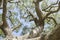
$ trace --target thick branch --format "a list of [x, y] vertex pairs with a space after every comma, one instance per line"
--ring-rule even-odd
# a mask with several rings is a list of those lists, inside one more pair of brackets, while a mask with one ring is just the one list
[[36, 13], [39, 18], [39, 22], [40, 26], [44, 26], [44, 21], [43, 20], [42, 13], [39, 7], [39, 0], [36, 1], [35, 3], [34, 1]]
[[3, 12], [2, 17], [3, 25], [7, 27], [8, 25], [6, 19], [7, 7], [7, 0], [3, 1]]
[[7, 0], [4, 0], [3, 3], [3, 10], [2, 19], [3, 23], [1, 27], [1, 28], [4, 32], [4, 35], [6, 32], [6, 36], [9, 35], [11, 36], [11, 31], [9, 27], [8, 26], [6, 19], [7, 7]]
[[34, 2], [35, 4], [35, 8], [37, 15], [38, 16], [40, 21], [42, 20], [42, 13], [39, 7], [39, 2]]

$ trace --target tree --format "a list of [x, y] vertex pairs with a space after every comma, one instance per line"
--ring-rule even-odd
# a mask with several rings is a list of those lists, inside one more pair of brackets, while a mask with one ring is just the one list
[[[21, 37], [17, 37], [18, 38], [18, 40], [21, 38], [23, 38], [24, 37], [26, 40], [29, 40], [27, 38], [31, 38], [32, 37], [32, 38], [38, 37], [37, 40], [57, 40], [57, 38], [59, 38], [60, 36], [59, 37], [54, 37], [57, 36], [57, 34], [59, 34], [60, 33], [58, 30], [60, 30], [59, 27], [60, 27], [60, 25], [57, 25], [57, 23], [56, 20], [53, 17], [49, 17], [49, 15], [53, 14], [54, 13], [58, 12], [60, 10], [60, 1], [59, 0], [57, 0], [57, 2], [48, 6], [47, 8], [43, 8], [42, 11], [41, 11], [41, 9], [39, 8], [39, 4], [42, 0], [33, 0], [33, 3], [35, 4], [35, 10], [38, 17], [38, 20], [37, 17], [34, 17], [34, 15], [29, 11], [28, 7], [25, 6], [24, 4], [24, 1], [22, 5], [26, 8], [26, 12], [28, 12], [29, 13], [27, 17], [29, 16], [32, 16], [32, 19], [29, 20], [31, 22], [33, 20], [35, 23], [36, 26], [38, 26], [37, 28], [39, 29], [37, 29], [38, 32], [37, 32], [37, 35], [36, 36], [34, 36], [35, 35], [33, 32], [34, 32], [34, 31], [36, 28], [33, 28], [33, 31], [31, 31], [31, 33], [27, 35], [26, 35], [27, 37], [24, 36], [21, 36]], [[3, 1], [3, 13], [2, 13], [2, 21], [3, 21], [2, 25], [0, 27], [6, 36], [6, 38], [10, 39], [10, 40], [13, 40], [15, 38], [16, 39], [16, 37], [13, 36], [12, 34], [12, 30], [9, 27], [6, 19], [6, 14], [7, 14], [7, 3], [9, 2], [9, 3], [17, 3], [17, 6], [19, 2], [22, 2], [22, 1], [17, 1], [17, 2], [14, 2], [9, 0], [8, 2], [7, 0]], [[52, 19], [54, 22], [55, 23], [55, 26], [57, 25], [57, 27], [55, 27], [55, 29], [52, 30], [52, 32], [50, 32], [50, 34], [48, 33], [48, 35], [47, 34], [44, 35], [44, 34], [42, 34], [44, 28], [44, 24], [46, 19]], [[52, 6], [58, 4], [58, 8], [56, 10], [52, 11], [52, 8], [56, 6]], [[41, 12], [44, 11], [48, 13], [43, 17], [43, 13]], [[13, 30], [16, 30], [16, 28], [19, 28], [20, 24], [16, 26], [18, 26], [13, 28]], [[52, 37], [56, 38], [56, 39], [53, 39]], [[11, 11], [9, 11], [11, 13]], [[11, 20], [10, 21], [12, 22]], [[53, 36], [50, 36], [53, 35]], [[23, 40], [23, 39], [20, 39]], [[33, 39], [30, 39], [33, 40]], [[9, 17], [10, 17], [11, 15]], [[51, 33], [53, 33], [51, 34]], [[31, 34], [33, 34], [31, 35]], [[54, 35], [56, 35], [54, 36]], [[39, 37], [39, 36], [41, 36]], [[40, 37], [42, 37], [40, 38]], [[26, 18], [26, 17], [25, 17]], [[9, 18], [10, 19], [10, 18]], [[13, 24], [13, 23], [12, 23]], [[57, 31], [56, 31], [57, 30]], [[55, 33], [55, 34], [54, 34]], [[47, 38], [48, 37], [48, 38]], [[36, 39], [35, 40], [36, 40]], [[59, 39], [58, 40], [59, 40]]]

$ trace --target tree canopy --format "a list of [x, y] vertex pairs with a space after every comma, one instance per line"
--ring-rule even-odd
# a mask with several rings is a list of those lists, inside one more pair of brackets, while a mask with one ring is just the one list
[[[50, 33], [52, 33], [52, 34], [54, 38], [59, 38], [55, 35], [60, 33], [59, 31], [56, 32], [58, 33], [54, 34], [56, 31], [56, 30], [60, 30], [59, 28], [60, 24], [60, 0], [0, 0], [0, 33], [1, 35], [0, 36], [4, 37], [1, 39], [6, 38], [6, 40], [7, 40], [7, 38], [11, 40], [14, 40], [11, 38], [14, 38], [18, 40], [19, 40], [19, 39], [24, 37], [26, 40], [32, 38], [34, 38], [41, 37], [36, 40], [40, 40], [38, 39], [42, 40], [48, 40], [46, 39], [51, 40], [50, 38], [52, 37], [51, 34], [49, 34]], [[23, 35], [27, 34], [26, 37]], [[52, 40], [56, 40], [54, 39], [52, 38]], [[48, 35], [46, 34], [48, 33]], [[24, 39], [20, 39], [22, 40]]]

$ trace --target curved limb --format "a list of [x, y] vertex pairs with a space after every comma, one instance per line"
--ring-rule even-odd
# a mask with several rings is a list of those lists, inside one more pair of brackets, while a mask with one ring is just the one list
[[[43, 19], [43, 20], [50, 15], [59, 11], [60, 9], [60, 1], [59, 4], [57, 5], [59, 5], [57, 10], [48, 12], [44, 18]], [[51, 8], [50, 7], [50, 9], [51, 9]]]
[[41, 11], [49, 12], [45, 10], [52, 7], [52, 5], [54, 5], [58, 4], [59, 0], [57, 0], [57, 2], [53, 4], [52, 4], [46, 8]]
[[56, 20], [52, 17], [47, 17], [44, 19], [48, 19], [46, 18], [51, 19], [54, 21], [56, 27], [57, 23]]

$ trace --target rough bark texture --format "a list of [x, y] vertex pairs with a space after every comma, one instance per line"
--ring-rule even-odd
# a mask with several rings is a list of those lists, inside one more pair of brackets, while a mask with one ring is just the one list
[[60, 25], [57, 25], [52, 31], [45, 36], [45, 40], [60, 40]]
[[34, 1], [36, 13], [39, 19], [38, 21], [39, 23], [40, 28], [40, 32], [38, 33], [42, 33], [44, 28], [44, 22], [43, 18], [42, 13], [39, 7], [39, 2], [41, 1], [37, 0], [35, 1], [37, 2]]
[[6, 36], [11, 36], [12, 38], [11, 31], [11, 30], [8, 26], [6, 18], [7, 10], [7, 0], [4, 0], [3, 3], [3, 10], [2, 19], [3, 23], [1, 27], [1, 28]]

